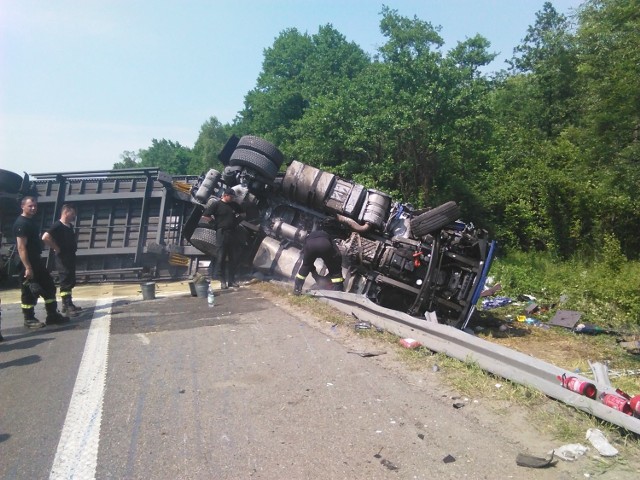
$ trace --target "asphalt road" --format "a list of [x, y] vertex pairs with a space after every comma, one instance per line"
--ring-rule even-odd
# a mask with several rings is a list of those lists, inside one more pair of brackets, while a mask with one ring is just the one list
[[86, 312], [63, 327], [50, 327], [31, 332], [22, 327], [18, 304], [3, 302], [2, 331], [6, 339], [0, 346], [0, 479], [80, 478], [117, 479], [408, 479], [584, 478], [581, 471], [527, 469], [516, 465], [515, 458], [527, 446], [513, 441], [513, 434], [474, 415], [471, 409], [453, 410], [451, 401], [429, 377], [410, 380], [387, 366], [384, 357], [365, 357], [350, 353], [355, 346], [345, 344], [344, 336], [328, 323], [291, 314], [249, 287], [217, 293], [215, 308], [208, 308], [206, 300], [185, 294], [160, 296], [152, 301], [101, 298], [99, 302], [80, 301]]

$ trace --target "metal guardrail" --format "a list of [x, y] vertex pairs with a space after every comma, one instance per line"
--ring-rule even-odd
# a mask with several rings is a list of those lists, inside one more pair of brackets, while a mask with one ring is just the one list
[[640, 420], [609, 407], [598, 401], [563, 388], [556, 377], [565, 374], [594, 384], [599, 393], [616, 394], [615, 389], [609, 385], [579, 375], [533, 357], [487, 341], [450, 326], [424, 320], [393, 310], [378, 306], [363, 296], [349, 293], [329, 291], [312, 291], [313, 295], [342, 311], [403, 338], [409, 337], [417, 340], [428, 349], [455, 358], [464, 362], [475, 362], [483, 369], [491, 373], [519, 384], [535, 388], [546, 395], [629, 431], [640, 435]]

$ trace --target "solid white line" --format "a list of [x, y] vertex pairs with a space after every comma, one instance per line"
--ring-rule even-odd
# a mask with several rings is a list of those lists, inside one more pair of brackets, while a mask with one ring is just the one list
[[111, 298], [102, 298], [96, 302], [95, 308], [69, 407], [49, 478], [53, 480], [66, 479], [91, 479], [95, 478], [106, 374], [111, 315]]

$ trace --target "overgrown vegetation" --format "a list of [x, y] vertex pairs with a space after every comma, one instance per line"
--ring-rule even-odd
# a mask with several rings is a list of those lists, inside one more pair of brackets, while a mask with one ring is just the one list
[[483, 70], [495, 56], [487, 39], [472, 34], [445, 53], [439, 27], [424, 19], [406, 17], [387, 7], [382, 7], [380, 27], [386, 41], [372, 57], [330, 25], [320, 26], [316, 34], [303, 33], [294, 28], [284, 30], [265, 51], [262, 69], [234, 123], [222, 125], [214, 116], [204, 123], [193, 150], [164, 139], [139, 152], [125, 152], [116, 167], [156, 166], [175, 174], [199, 174], [211, 168], [222, 168], [215, 156], [230, 135], [254, 134], [274, 142], [290, 160], [294, 158], [391, 193], [395, 199], [424, 207], [455, 200], [462, 208], [463, 218], [489, 230], [506, 254], [494, 267], [509, 292], [537, 294], [554, 303], [562, 293], [568, 296], [567, 307], [582, 310], [590, 321], [621, 327], [639, 324], [640, 273], [640, 85], [640, 0], [586, 0], [572, 16], [560, 15], [549, 1], [544, 4], [511, 57], [509, 69], [487, 74]]
[[640, 315], [640, 261], [613, 261], [615, 257], [604, 254], [597, 260], [587, 260], [576, 256], [569, 260], [562, 261], [550, 254], [541, 252], [533, 253], [513, 252], [496, 260], [491, 271], [495, 281], [501, 283], [503, 289], [499, 294], [515, 299], [522, 294], [534, 296], [539, 305], [555, 306], [546, 317], [550, 318], [557, 308], [576, 310], [582, 313], [581, 320], [601, 327], [610, 329], [638, 331]]

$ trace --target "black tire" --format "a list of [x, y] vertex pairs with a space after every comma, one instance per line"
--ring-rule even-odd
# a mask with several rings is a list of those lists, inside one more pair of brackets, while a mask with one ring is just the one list
[[279, 167], [262, 154], [250, 150], [242, 149], [236, 149], [232, 155], [230, 161], [230, 166], [240, 166], [249, 168], [268, 180], [273, 180], [277, 174]]
[[0, 169], [0, 192], [12, 193], [14, 194], [19, 192], [23, 181], [23, 177], [13, 172], [4, 169]]
[[248, 135], [244, 135], [239, 141], [236, 148], [250, 150], [261, 154], [270, 160], [279, 168], [284, 161], [284, 157], [280, 150], [272, 144], [259, 137]]
[[210, 256], [216, 256], [217, 252], [216, 239], [216, 232], [213, 228], [200, 224], [194, 231], [189, 241], [197, 249]]
[[415, 238], [419, 238], [430, 233], [440, 229], [453, 222], [459, 218], [460, 213], [458, 205], [455, 202], [451, 201], [430, 210], [410, 220], [410, 225], [412, 234]]

